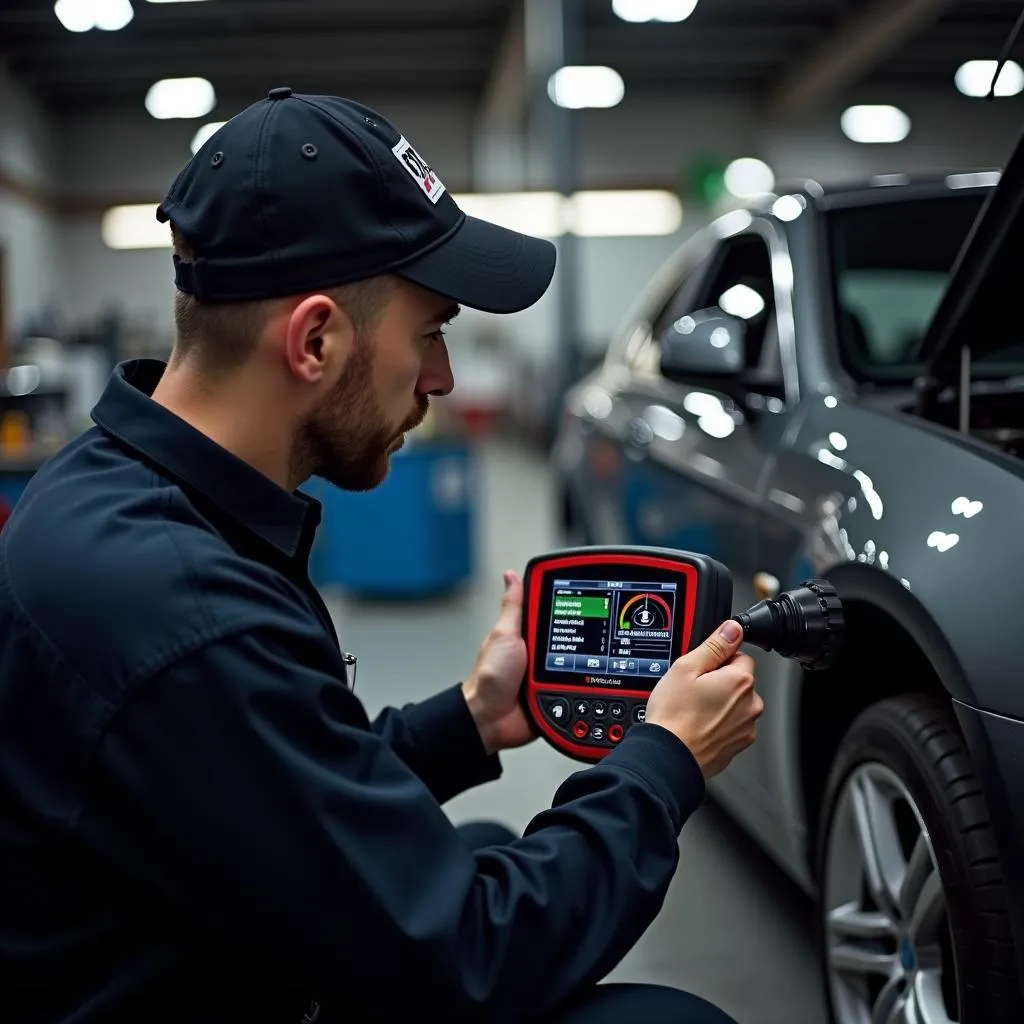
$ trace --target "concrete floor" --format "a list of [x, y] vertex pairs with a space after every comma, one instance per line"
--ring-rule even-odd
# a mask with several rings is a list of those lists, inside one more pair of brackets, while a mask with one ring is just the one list
[[[826, 1019], [818, 981], [810, 902], [717, 808], [707, 803], [683, 828], [679, 869], [661, 915], [608, 980], [662, 983], [689, 989], [720, 1005], [741, 1024], [818, 1024]], [[426, 602], [368, 602], [325, 590], [345, 647], [358, 655], [357, 690], [372, 716], [382, 707], [415, 700], [460, 680], [471, 666], [478, 646], [498, 615], [504, 567], [520, 570], [533, 554], [561, 546], [552, 497], [551, 478], [543, 458], [514, 445], [498, 443], [481, 450], [478, 466], [477, 580], [457, 595]], [[579, 767], [540, 742], [503, 755], [503, 779], [457, 798], [446, 807], [454, 820], [499, 817], [518, 830], [547, 805], [561, 780]], [[402, 643], [395, 642], [395, 621], [402, 622]]]

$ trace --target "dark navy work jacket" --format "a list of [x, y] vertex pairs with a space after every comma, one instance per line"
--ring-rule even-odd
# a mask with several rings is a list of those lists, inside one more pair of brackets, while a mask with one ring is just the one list
[[605, 976], [653, 921], [676, 868], [680, 827], [704, 797], [703, 777], [685, 746], [660, 726], [637, 725], [601, 764], [571, 774], [521, 838], [507, 847], [470, 850], [443, 810], [444, 800], [500, 775], [498, 760], [487, 756], [458, 686], [371, 722], [347, 684], [345, 664], [328, 612], [307, 575], [307, 559], [320, 517], [316, 501], [284, 491], [149, 398], [165, 365], [143, 359], [118, 366], [93, 414], [95, 424], [36, 473], [0, 537], [0, 1016], [4, 1024], [129, 1021], [150, 1024], [286, 1024], [408, 1020], [436, 1014], [444, 1022], [531, 1020]]

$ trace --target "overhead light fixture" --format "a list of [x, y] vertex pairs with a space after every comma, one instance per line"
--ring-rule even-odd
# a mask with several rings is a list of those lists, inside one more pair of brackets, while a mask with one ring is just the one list
[[574, 194], [565, 204], [563, 226], [579, 237], [628, 237], [669, 235], [678, 230], [682, 221], [682, 205], [678, 197], [669, 191], [653, 190], [583, 191]]
[[[192, 139], [190, 145], [191, 153], [196, 154], [209, 139], [227, 122], [223, 121], [207, 123], [197, 130]], [[172, 2], [172, 0], [149, 0], [156, 3]], [[192, 2], [192, 0], [181, 0], [181, 2]]]
[[[997, 60], [969, 60], [960, 66], [954, 76], [954, 82], [959, 92], [968, 97], [983, 98], [990, 93], [997, 66]], [[994, 92], [996, 97], [1014, 96], [1024, 91], [1024, 69], [1016, 62], [1011, 60], [1006, 62], [1001, 71]]]
[[858, 105], [847, 108], [841, 116], [841, 129], [851, 141], [867, 144], [889, 144], [901, 142], [909, 135], [911, 124], [910, 119], [906, 113], [896, 106], [883, 104], [875, 105]]
[[604, 66], [564, 66], [553, 73], [547, 83], [548, 96], [557, 106], [572, 109], [615, 107], [624, 97], [624, 83], [622, 77], [614, 69]]
[[133, 250], [153, 248], [170, 248], [172, 240], [169, 225], [158, 221], [156, 215], [157, 203], [118, 206], [108, 209], [101, 218], [101, 237], [106, 247], [117, 250]]
[[80, 33], [96, 29], [104, 31], [119, 31], [128, 25], [134, 17], [134, 11], [130, 0], [56, 0], [53, 11], [63, 27], [68, 31]]
[[212, 84], [200, 76], [159, 80], [152, 85], [146, 94], [145, 105], [150, 115], [157, 119], [188, 119], [202, 117], [209, 113], [216, 104], [216, 96]]
[[739, 158], [730, 163], [724, 173], [725, 188], [734, 196], [741, 198], [752, 198], [771, 193], [775, 184], [775, 175], [766, 163], [756, 158]]
[[550, 191], [464, 194], [454, 196], [457, 205], [468, 215], [491, 221], [508, 229], [547, 238], [557, 237], [561, 232], [561, 207], [562, 197], [559, 193]]
[[623, 20], [634, 23], [651, 22], [650, 21], [676, 23], [686, 20], [696, 9], [698, 0], [612, 0], [612, 12]]
[[[553, 191], [455, 194], [454, 199], [465, 213], [491, 221], [507, 228], [540, 237], [556, 238], [569, 231], [583, 238], [669, 235], [679, 229], [683, 216], [682, 204], [674, 193], [658, 190], [582, 191], [567, 197]], [[171, 238], [168, 226], [156, 220], [156, 203], [112, 207], [102, 217], [101, 231], [104, 244], [118, 250], [170, 247]]]

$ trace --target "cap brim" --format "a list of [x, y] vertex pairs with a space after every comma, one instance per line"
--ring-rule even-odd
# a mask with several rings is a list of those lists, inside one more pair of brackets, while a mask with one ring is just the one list
[[445, 242], [395, 271], [402, 276], [468, 307], [492, 313], [513, 313], [530, 307], [543, 296], [552, 281], [556, 259], [555, 246], [549, 241], [521, 234], [477, 218], [466, 216], [460, 227]]

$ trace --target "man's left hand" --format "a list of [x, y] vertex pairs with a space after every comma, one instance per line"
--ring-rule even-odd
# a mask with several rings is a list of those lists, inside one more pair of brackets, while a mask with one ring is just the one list
[[505, 591], [498, 620], [481, 647], [472, 672], [463, 685], [463, 692], [488, 754], [525, 745], [537, 737], [518, 700], [527, 665], [527, 651], [521, 630], [523, 591], [522, 581], [513, 571], [505, 572]]

